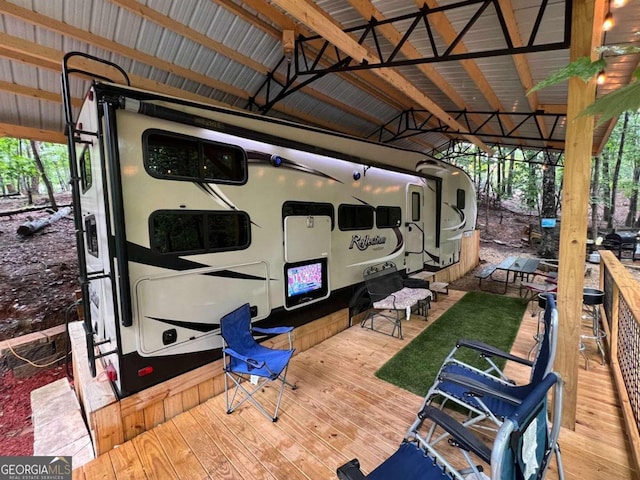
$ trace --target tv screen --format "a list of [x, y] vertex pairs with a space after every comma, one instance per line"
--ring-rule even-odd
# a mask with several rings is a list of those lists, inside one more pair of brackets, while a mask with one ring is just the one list
[[291, 296], [303, 294], [322, 288], [322, 266], [320, 262], [289, 268], [287, 271], [288, 291], [287, 295]]
[[326, 259], [317, 259], [309, 261], [299, 262], [285, 265], [285, 275], [287, 284], [286, 289], [286, 307], [292, 307], [318, 299], [326, 296], [328, 292], [327, 283], [327, 264]]

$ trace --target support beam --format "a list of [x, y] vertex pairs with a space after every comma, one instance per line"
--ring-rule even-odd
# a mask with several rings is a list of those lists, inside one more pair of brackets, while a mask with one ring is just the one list
[[62, 132], [58, 132], [47, 130], [14, 125], [4, 123], [0, 123], [0, 137], [5, 137], [18, 138], [38, 141], [62, 144], [66, 144], [66, 137]]
[[[4, 48], [0, 48], [0, 56], [26, 64], [48, 69], [60, 73], [64, 53], [29, 41], [0, 32], [0, 45], [4, 45]], [[139, 76], [130, 74], [131, 83], [134, 87], [211, 105], [234, 109], [233, 106], [184, 90], [164, 84]], [[334, 123], [294, 111], [292, 108], [281, 106], [278, 111], [298, 121], [355, 136], [360, 136], [359, 132], [339, 127]], [[109, 77], [113, 74], [113, 70], [103, 65], [93, 63], [85, 59], [75, 59], [72, 67]]]
[[[558, 279], [559, 340], [555, 368], [565, 381], [563, 404], [562, 426], [575, 430], [579, 358], [577, 351], [579, 341], [584, 281], [587, 229], [587, 212], [588, 208], [594, 119], [590, 116], [580, 116], [580, 112], [595, 100], [595, 79], [586, 83], [578, 78], [571, 78], [569, 82], [567, 114], [567, 126], [564, 179], [562, 195], [562, 217], [560, 233], [559, 268]], [[575, 0], [573, 5], [572, 36], [569, 60], [592, 56], [594, 43], [600, 40], [601, 32], [595, 22], [597, 4], [602, 6], [603, 0]]]
[[[315, 6], [306, 1], [284, 0], [273, 0], [274, 3], [311, 29], [319, 33], [327, 40], [358, 62], [374, 62], [376, 57], [322, 15]], [[420, 106], [430, 111], [445, 123], [455, 130], [462, 130], [462, 126], [458, 123], [431, 99], [414, 86], [404, 77], [392, 69], [383, 68], [373, 70], [374, 74], [383, 79], [400, 92], [406, 95]], [[462, 136], [489, 154], [492, 153], [488, 146], [476, 137], [468, 135]]]
[[[58, 104], [62, 103], [62, 98], [60, 93], [47, 91], [39, 89], [16, 84], [11, 82], [0, 81], [0, 90], [9, 93], [39, 100], [42, 100]], [[72, 105], [75, 107], [81, 107], [83, 100], [79, 98], [72, 98]]]

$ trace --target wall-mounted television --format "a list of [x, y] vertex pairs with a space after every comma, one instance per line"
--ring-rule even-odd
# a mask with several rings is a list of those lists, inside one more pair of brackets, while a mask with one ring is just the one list
[[294, 308], [310, 302], [328, 297], [328, 279], [327, 258], [320, 258], [292, 263], [286, 263], [284, 267], [285, 291], [285, 304], [286, 308]]

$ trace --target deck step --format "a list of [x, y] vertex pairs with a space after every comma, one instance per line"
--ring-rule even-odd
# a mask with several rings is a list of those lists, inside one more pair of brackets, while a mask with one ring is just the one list
[[31, 397], [32, 420], [34, 431], [34, 456], [72, 456], [72, 465], [74, 469], [95, 458], [91, 440], [76, 396], [67, 378], [63, 378], [32, 391]]

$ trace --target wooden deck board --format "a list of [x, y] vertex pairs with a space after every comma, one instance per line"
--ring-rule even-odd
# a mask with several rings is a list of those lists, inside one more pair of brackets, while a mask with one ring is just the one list
[[[130, 473], [129, 478], [312, 479], [335, 478], [336, 467], [354, 457], [359, 458], [363, 471], [368, 472], [395, 451], [420, 406], [422, 398], [375, 378], [374, 372], [464, 294], [453, 290], [433, 305], [427, 321], [417, 316], [403, 323], [404, 341], [354, 326], [293, 358], [287, 377], [298, 384], [298, 390], [285, 389], [277, 423], [270, 422], [250, 404], [246, 404], [228, 416], [223, 394], [182, 414], [74, 471], [74, 478], [122, 478], [122, 472]], [[579, 370], [578, 388], [577, 425], [575, 431], [562, 430], [560, 440], [567, 479], [594, 480], [604, 478], [635, 479], [629, 443], [625, 436], [622, 414], [608, 366], [600, 365], [597, 352], [590, 348], [590, 370]], [[512, 352], [525, 357], [533, 344], [537, 321], [527, 310]], [[507, 373], [518, 382], [528, 382], [530, 368], [509, 363]], [[275, 405], [277, 390], [267, 386], [260, 395], [269, 408]], [[147, 421], [159, 422], [161, 412], [149, 412]], [[557, 475], [553, 464], [548, 478], [555, 479]], [[189, 402], [188, 394], [182, 401]]]

